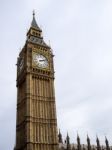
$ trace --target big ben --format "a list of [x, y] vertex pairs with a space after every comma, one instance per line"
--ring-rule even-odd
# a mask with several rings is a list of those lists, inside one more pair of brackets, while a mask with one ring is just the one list
[[33, 18], [30, 29], [28, 30], [27, 34], [27, 38], [24, 46], [20, 53], [18, 58], [17, 61], [17, 110], [16, 133], [16, 139], [15, 150], [57, 150], [58, 148], [57, 122], [56, 111], [55, 97], [54, 88], [54, 71], [53, 58], [54, 56], [50, 47], [44, 41], [42, 35], [42, 31], [38, 25], [35, 18], [35, 13], [33, 13]]

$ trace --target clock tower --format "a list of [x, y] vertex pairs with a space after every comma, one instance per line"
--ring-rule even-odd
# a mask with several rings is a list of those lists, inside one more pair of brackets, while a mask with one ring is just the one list
[[35, 15], [33, 12], [33, 18], [30, 29], [29, 30], [27, 34], [27, 39], [25, 45], [21, 51], [18, 58], [17, 63], [17, 110], [16, 133], [16, 144], [14, 149], [17, 150], [57, 150], [58, 148], [57, 122], [56, 111], [55, 99], [54, 86], [54, 75], [53, 54], [51, 49], [44, 41], [42, 35], [42, 31], [37, 24], [36, 20], [35, 19]]

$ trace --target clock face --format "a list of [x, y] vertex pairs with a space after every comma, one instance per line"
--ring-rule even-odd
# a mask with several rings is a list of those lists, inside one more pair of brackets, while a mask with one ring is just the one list
[[43, 68], [47, 68], [48, 66], [48, 61], [46, 57], [41, 54], [34, 54], [33, 56], [33, 60], [38, 67]]

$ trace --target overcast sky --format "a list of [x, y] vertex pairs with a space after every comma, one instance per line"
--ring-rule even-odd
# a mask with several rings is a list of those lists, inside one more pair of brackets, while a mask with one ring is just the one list
[[12, 150], [15, 142], [16, 112], [16, 61], [20, 50], [24, 45], [26, 38], [26, 33], [30, 26], [32, 19], [32, 10], [35, 9], [36, 13], [36, 19], [43, 32], [46, 43], [50, 43], [55, 55], [55, 72], [56, 70], [55, 78], [56, 100], [57, 110], [58, 128], [60, 128], [64, 137], [64, 139], [68, 130], [72, 142], [76, 142], [76, 135], [78, 130], [82, 143], [86, 143], [86, 135], [89, 134], [92, 143], [94, 144], [96, 135], [97, 134], [101, 140], [101, 144], [104, 144], [104, 136], [107, 136], [111, 145], [112, 141], [112, 120], [111, 116], [112, 112], [112, 0], [21, 0], [17, 1], [13, 0], [0, 0], [0, 71], [1, 69], [0, 78], [0, 150]]

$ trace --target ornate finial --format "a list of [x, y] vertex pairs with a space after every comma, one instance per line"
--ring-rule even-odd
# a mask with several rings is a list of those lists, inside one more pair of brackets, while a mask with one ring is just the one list
[[59, 129], [59, 134], [61, 134], [60, 127]]
[[33, 17], [35, 17], [35, 10], [33, 10]]
[[59, 143], [63, 143], [62, 135], [60, 131], [60, 128], [59, 131], [59, 135], [58, 133]]
[[100, 142], [98, 136], [96, 134], [96, 140], [97, 146], [97, 150], [101, 150]]
[[79, 137], [78, 131], [77, 130], [77, 140]]
[[109, 142], [106, 136], [105, 137], [106, 149], [106, 150], [110, 150]]
[[107, 137], [105, 135], [105, 140], [107, 146], [109, 144], [108, 141]]
[[67, 135], [66, 139], [68, 144], [69, 144], [69, 141], [70, 139], [67, 131]]
[[80, 138], [77, 130], [77, 142], [79, 146], [80, 144]]
[[67, 142], [67, 149], [66, 147], [67, 150], [71, 150], [70, 141], [70, 139], [67, 131], [66, 144]]
[[87, 134], [87, 139], [89, 139], [88, 132]]
[[80, 138], [77, 130], [77, 150], [81, 150]]
[[99, 139], [97, 134], [96, 133], [96, 138], [97, 144], [99, 141]]
[[69, 138], [68, 131], [67, 132], [67, 138]]
[[87, 133], [87, 144], [88, 150], [92, 150], [91, 149], [90, 139]]
[[88, 133], [87, 134], [87, 140], [90, 141], [90, 139]]

